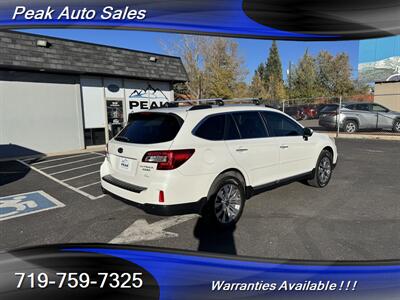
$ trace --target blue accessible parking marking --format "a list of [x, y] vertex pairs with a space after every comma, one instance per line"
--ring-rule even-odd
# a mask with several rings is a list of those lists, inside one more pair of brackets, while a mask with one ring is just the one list
[[65, 206], [64, 204], [54, 198], [43, 191], [35, 191], [32, 192], [2, 197], [0, 197], [0, 221], [14, 218], [36, 213], [48, 210]]

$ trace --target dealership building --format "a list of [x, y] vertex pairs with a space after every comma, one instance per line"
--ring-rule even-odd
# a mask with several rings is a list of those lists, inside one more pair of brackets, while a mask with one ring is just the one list
[[105, 140], [115, 134], [125, 123], [130, 112], [148, 108], [149, 104], [160, 107], [165, 102], [174, 100], [173, 84], [187, 81], [187, 76], [180, 57], [169, 56], [56, 38], [15, 32], [0, 32], [0, 144], [14, 144], [45, 153], [51, 153], [82, 149], [94, 145], [104, 144]]

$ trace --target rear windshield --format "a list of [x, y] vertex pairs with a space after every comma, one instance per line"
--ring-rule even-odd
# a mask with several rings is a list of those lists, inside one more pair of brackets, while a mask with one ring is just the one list
[[135, 113], [129, 116], [129, 123], [119, 134], [115, 139], [115, 140], [132, 143], [141, 144], [149, 144], [166, 142], [174, 139], [179, 131], [184, 121], [178, 115], [167, 113], [155, 113], [145, 112], [143, 113]]

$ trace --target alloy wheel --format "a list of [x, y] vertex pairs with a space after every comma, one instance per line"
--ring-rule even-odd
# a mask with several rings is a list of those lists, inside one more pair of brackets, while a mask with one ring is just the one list
[[346, 124], [346, 128], [345, 128], [347, 133], [354, 133], [356, 131], [356, 127], [355, 123], [351, 122], [350, 122]]
[[400, 132], [400, 121], [396, 121], [395, 126], [394, 127], [396, 132]]
[[318, 168], [318, 178], [321, 184], [324, 185], [329, 181], [331, 174], [331, 162], [329, 158], [325, 156], [320, 161]]
[[241, 206], [242, 205], [241, 194], [238, 187], [235, 185], [230, 183], [222, 186], [217, 193], [214, 208], [216, 217], [219, 222], [225, 224], [229, 223], [236, 219], [240, 212]]

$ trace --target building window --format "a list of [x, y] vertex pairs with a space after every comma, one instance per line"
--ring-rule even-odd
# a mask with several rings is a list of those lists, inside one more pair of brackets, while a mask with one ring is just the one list
[[96, 128], [94, 129], [85, 129], [84, 132], [85, 146], [100, 145], [106, 144], [105, 143], [105, 129], [103, 128]]

